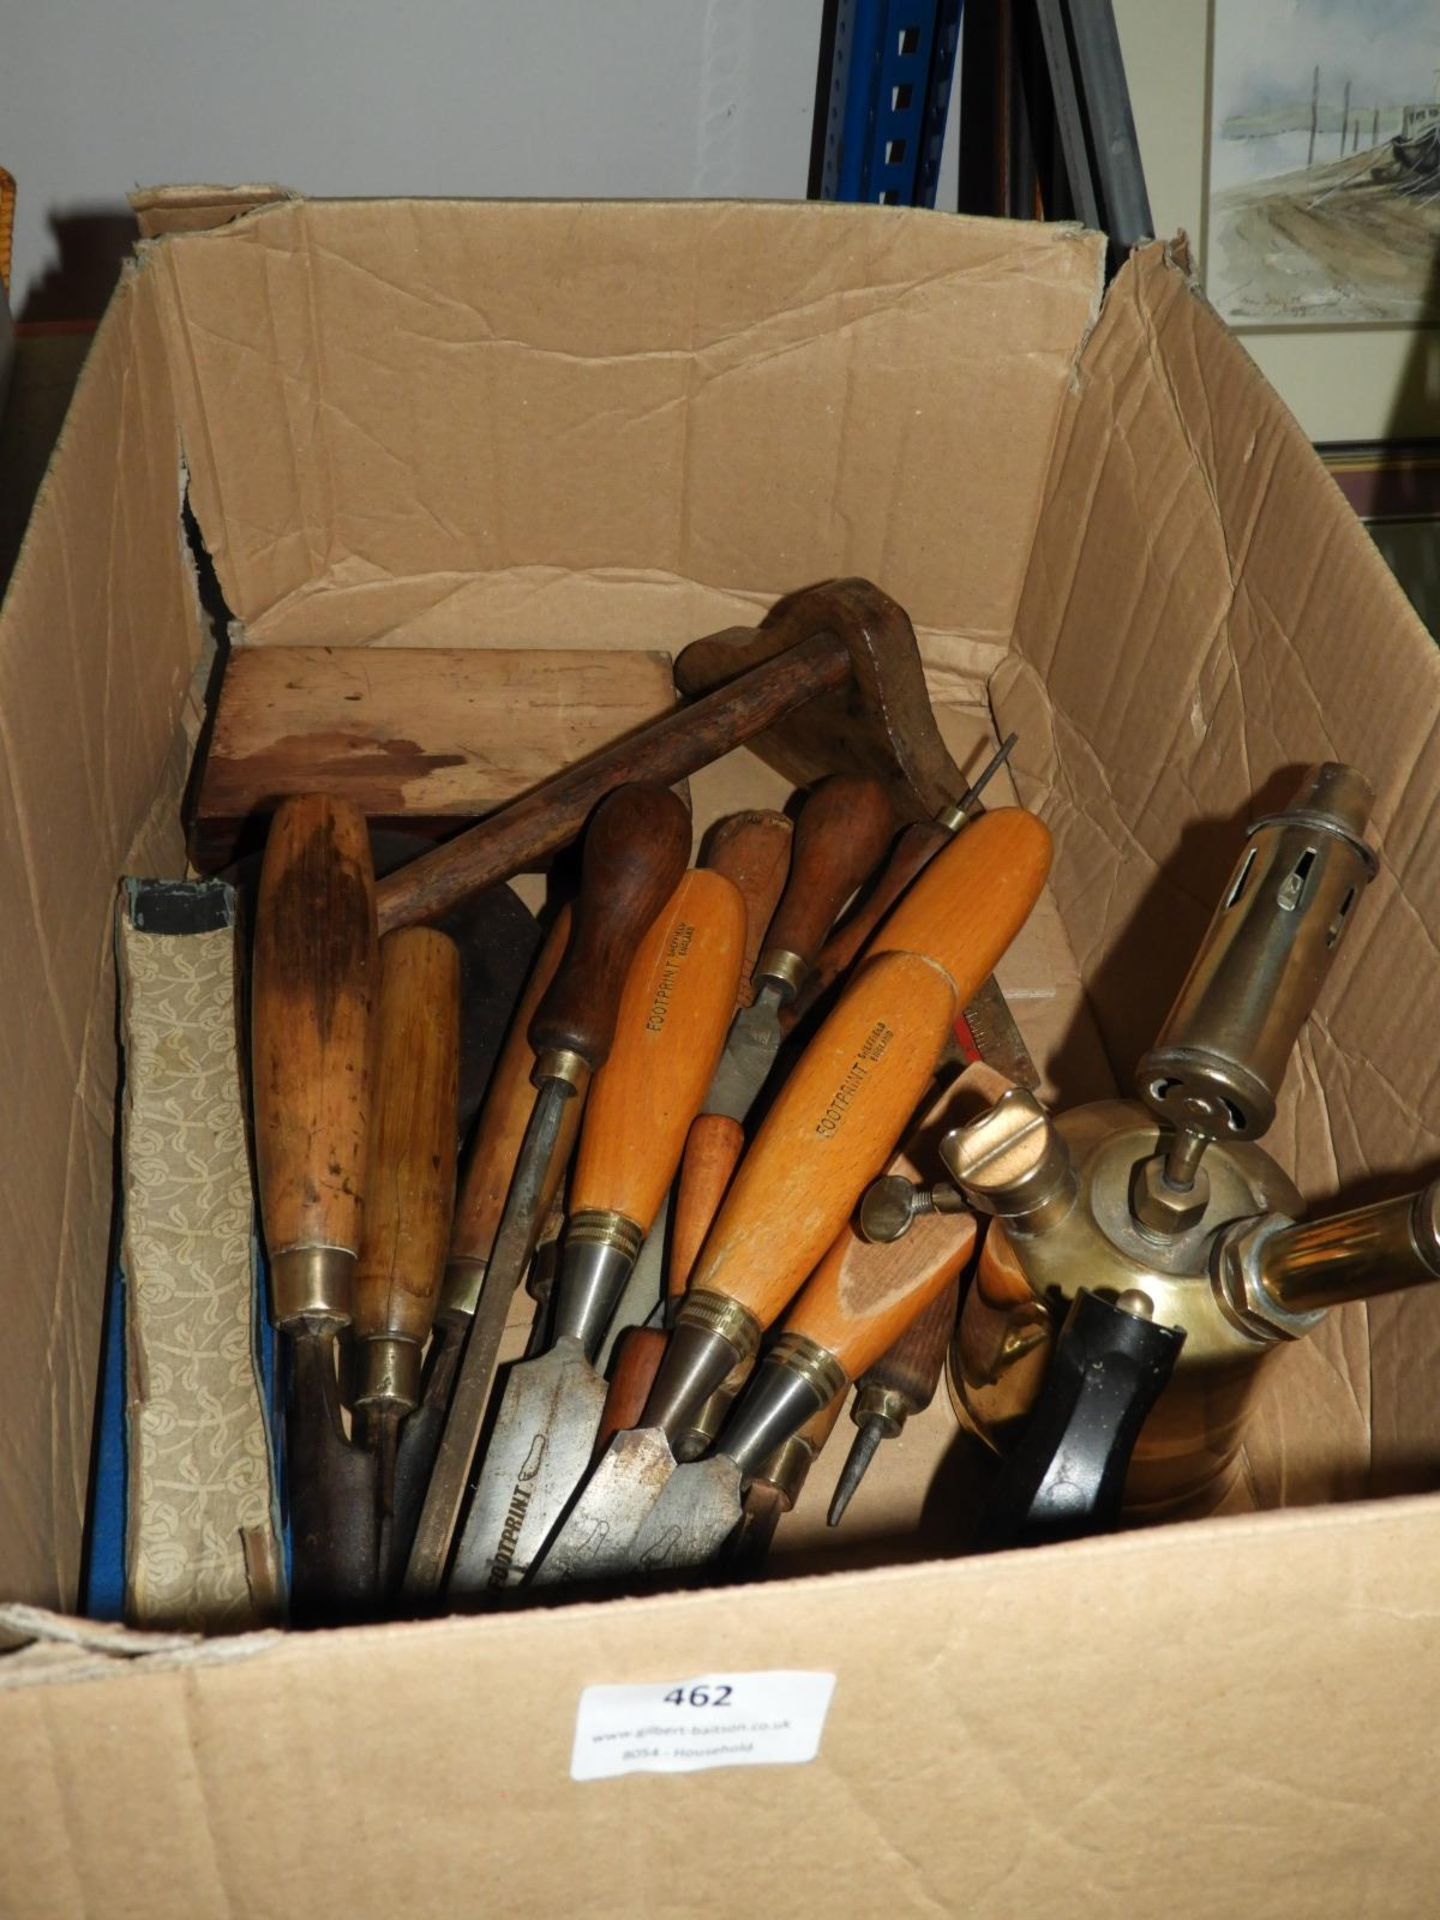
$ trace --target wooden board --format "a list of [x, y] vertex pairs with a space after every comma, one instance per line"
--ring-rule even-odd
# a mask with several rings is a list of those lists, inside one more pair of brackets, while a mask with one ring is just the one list
[[201, 871], [214, 871], [235, 857], [248, 828], [264, 820], [287, 793], [311, 790], [350, 799], [372, 823], [439, 835], [451, 833], [674, 706], [676, 697], [669, 654], [652, 651], [235, 647], [227, 663], [190, 821], [190, 856]]

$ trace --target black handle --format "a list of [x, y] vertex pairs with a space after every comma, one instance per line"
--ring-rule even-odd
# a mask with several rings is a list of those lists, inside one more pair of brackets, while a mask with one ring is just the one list
[[1145, 1420], [1169, 1379], [1185, 1339], [1184, 1330], [1159, 1326], [1083, 1289], [1077, 1295], [1056, 1344], [1045, 1386], [1017, 1445], [1007, 1458], [982, 1518], [975, 1545], [980, 1552], [1040, 1544], [1106, 1531], [1118, 1522], [1129, 1459]]

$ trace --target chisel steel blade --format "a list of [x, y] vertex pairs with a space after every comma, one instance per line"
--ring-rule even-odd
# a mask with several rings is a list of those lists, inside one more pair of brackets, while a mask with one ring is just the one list
[[605, 1382], [587, 1360], [580, 1342], [567, 1336], [539, 1358], [521, 1362], [512, 1369], [486, 1453], [484, 1469], [465, 1524], [447, 1586], [452, 1598], [474, 1598], [521, 1584], [531, 1561], [555, 1528], [590, 1465], [606, 1396]]
[[531, 1566], [529, 1584], [537, 1586], [608, 1579], [628, 1572], [632, 1565], [630, 1550], [636, 1533], [678, 1467], [665, 1436], [658, 1428], [642, 1428], [618, 1433], [591, 1476], [581, 1496], [553, 1542]]
[[704, 1460], [677, 1468], [635, 1532], [629, 1554], [629, 1568], [637, 1574], [699, 1566], [717, 1557], [742, 1521], [740, 1468], [725, 1455], [714, 1455]]

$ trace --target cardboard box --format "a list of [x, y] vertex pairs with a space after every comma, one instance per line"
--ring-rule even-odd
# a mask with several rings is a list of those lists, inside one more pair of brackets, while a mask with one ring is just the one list
[[[9, 1915], [634, 1914], [1414, 1915], [1432, 1906], [1440, 1861], [1429, 1774], [1440, 1695], [1440, 1501], [1428, 1493], [1440, 1455], [1440, 1293], [1345, 1310], [1280, 1363], [1249, 1443], [1245, 1501], [1260, 1512], [988, 1561], [945, 1558], [954, 1425], [942, 1404], [886, 1451], [847, 1538], [822, 1544], [815, 1496], [772, 1580], [752, 1588], [333, 1633], [187, 1643], [74, 1622], [114, 1160], [112, 909], [119, 872], [176, 873], [204, 632], [186, 513], [251, 643], [678, 646], [825, 575], [868, 574], [912, 612], [947, 735], [967, 763], [995, 727], [1019, 727], [1018, 788], [1056, 833], [1053, 888], [1002, 975], [1053, 1092], [1069, 1103], [1121, 1085], [1171, 999], [1252, 809], [1313, 758], [1353, 760], [1375, 781], [1381, 870], [1299, 1053], [1270, 1145], [1315, 1201], [1414, 1185], [1440, 1150], [1430, 1035], [1440, 1008], [1440, 874], [1426, 841], [1439, 773], [1435, 651], [1297, 428], [1163, 246], [1134, 258], [1101, 304], [1101, 243], [1075, 230], [844, 206], [320, 203], [220, 192], [150, 197], [145, 245], [98, 334], [0, 619], [0, 859], [6, 1340], [0, 1346], [0, 1633], [0, 1910]], [[793, 1667], [838, 1677], [812, 1763], [574, 1784], [569, 1754], [582, 1687]], [[692, 782], [698, 820], [782, 790], [745, 752]]]

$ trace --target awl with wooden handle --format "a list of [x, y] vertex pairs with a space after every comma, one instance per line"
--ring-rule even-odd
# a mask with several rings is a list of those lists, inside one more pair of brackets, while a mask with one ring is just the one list
[[927, 1088], [957, 1009], [991, 971], [1027, 917], [1048, 873], [1051, 838], [1041, 822], [1018, 809], [987, 814], [943, 851], [877, 936], [878, 949], [855, 976], [780, 1091], [731, 1185], [699, 1259], [640, 1428], [617, 1436], [531, 1579], [576, 1578], [628, 1563], [628, 1543], [676, 1466], [672, 1443], [712, 1391], [751, 1354], [836, 1237], [864, 1186], [880, 1171]]
[[434, 1595], [443, 1580], [481, 1432], [493, 1372], [508, 1312], [543, 1218], [569, 1109], [608, 1056], [624, 984], [636, 949], [680, 880], [688, 859], [691, 831], [686, 807], [670, 789], [639, 784], [615, 789], [597, 808], [585, 835], [581, 882], [566, 953], [531, 1022], [528, 1037], [536, 1056], [533, 1077], [536, 1093], [452, 1396], [449, 1412], [406, 1569], [404, 1591], [412, 1600]]
[[422, 1355], [431, 1334], [454, 1210], [460, 1029], [460, 956], [453, 940], [431, 928], [400, 929], [382, 939], [367, 1183], [352, 1321], [355, 1384], [353, 1398], [356, 1437], [378, 1455], [378, 1582], [381, 1595], [389, 1589], [396, 1453], [400, 1424], [419, 1403]]
[[679, 1162], [685, 1136], [711, 1077], [735, 1003], [745, 932], [744, 904], [734, 883], [711, 870], [687, 872], [641, 942], [622, 993], [612, 1049], [591, 1087], [571, 1185], [570, 1207], [549, 1351], [511, 1369], [448, 1582], [450, 1596], [471, 1599], [518, 1584], [590, 1465], [607, 1389], [591, 1361]]
[[958, 1311], [960, 1281], [958, 1276], [859, 1380], [850, 1415], [858, 1430], [834, 1492], [827, 1517], [828, 1526], [838, 1526], [883, 1440], [897, 1438], [909, 1418], [924, 1411], [931, 1403], [939, 1381]]
[[[529, 1042], [529, 1025], [562, 960], [570, 936], [570, 907], [561, 910], [544, 941], [520, 999], [487, 1088], [456, 1206], [420, 1403], [403, 1425], [397, 1454], [392, 1503], [392, 1564], [402, 1570], [408, 1559], [446, 1421], [454, 1386], [534, 1099], [535, 1053]], [[584, 1102], [581, 1095], [568, 1105], [541, 1210], [548, 1214], [565, 1172]]]
[[254, 938], [251, 1018], [255, 1153], [274, 1322], [288, 1340], [291, 1373], [286, 1414], [286, 1467], [292, 1535], [292, 1620], [305, 1624], [335, 1618], [370, 1604], [376, 1564], [374, 1460], [343, 1437], [336, 1366], [336, 1335], [350, 1322], [366, 1180], [372, 1063], [372, 1005], [378, 969], [373, 877], [365, 821], [352, 804], [318, 795], [285, 800], [272, 821], [262, 865]]

